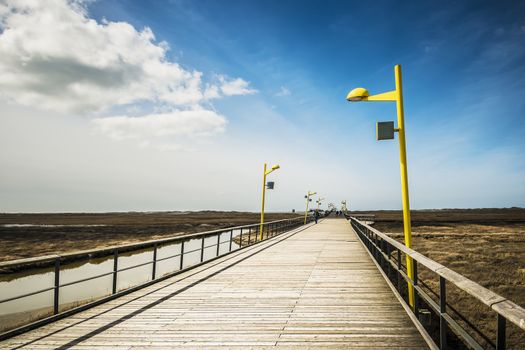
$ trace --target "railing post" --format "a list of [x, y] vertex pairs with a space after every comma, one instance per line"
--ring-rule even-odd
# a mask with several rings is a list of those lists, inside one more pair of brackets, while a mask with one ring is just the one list
[[376, 233], [375, 235], [376, 239], [375, 243], [376, 247], [376, 252], [377, 256], [376, 259], [379, 264], [380, 267], [382, 267], [382, 263], [381, 248], [380, 239], [381, 239]]
[[54, 296], [53, 311], [55, 315], [59, 313], [59, 297], [60, 277], [60, 257], [55, 258], [54, 279]]
[[157, 254], [157, 243], [154, 244], [153, 256], [152, 273], [152, 280], [155, 280], [156, 276], [156, 272]]
[[241, 227], [240, 231], [239, 242], [239, 248], [242, 248], [243, 243], [242, 240], [243, 229]]
[[[383, 239], [382, 250], [384, 254], [383, 257], [384, 267], [384, 271], [386, 272], [388, 268], [388, 250], [387, 252], [388, 243], [384, 240]], [[386, 258], [385, 256], [386, 254]]]
[[117, 290], [117, 284], [118, 264], [118, 249], [115, 249], [113, 259], [113, 273], [112, 294], [115, 294]]
[[182, 241], [181, 244], [181, 249], [180, 262], [180, 266], [179, 270], [182, 270], [183, 268], [183, 264], [184, 258], [183, 260], [184, 254], [185, 241]]
[[388, 261], [387, 259], [388, 271], [388, 278], [389, 280], [391, 275], [392, 277], [392, 264], [390, 263], [390, 259], [392, 255], [392, 249], [390, 249], [390, 243], [386, 243], [386, 254]]
[[382, 253], [382, 238], [378, 235], [376, 233], [376, 242], [378, 258], [378, 262], [380, 267], [381, 270], [383, 266], [383, 257], [381, 253]]
[[400, 293], [401, 291], [401, 268], [402, 270], [401, 261], [401, 252], [398, 248], [397, 251], [397, 288]]
[[414, 313], [417, 319], [419, 319], [419, 298], [417, 290], [418, 271], [417, 266], [418, 268], [418, 264], [416, 260], [413, 260], [413, 280], [414, 300]]
[[380, 265], [384, 272], [385, 268], [385, 259], [383, 254], [384, 250], [384, 241], [382, 237], [379, 237], [379, 251], [380, 261]]
[[233, 233], [233, 230], [231, 230], [230, 233], [229, 248], [229, 252], [233, 251], [232, 250]]
[[376, 259], [376, 261], [379, 261], [379, 249], [377, 243], [378, 239], [376, 234], [374, 232], [374, 248]]
[[439, 282], [440, 288], [439, 286], [440, 306], [440, 350], [444, 350], [447, 349], [447, 338], [446, 340], [447, 324], [444, 316], [446, 313], [446, 280], [441, 275], [439, 278]]
[[205, 241], [205, 236], [202, 236], [201, 245], [201, 251], [200, 262], [202, 263], [204, 261], [204, 257]]
[[220, 238], [222, 233], [223, 232], [217, 234], [217, 243], [216, 256], [219, 256], [220, 248]]
[[496, 350], [505, 350], [506, 348], [506, 318], [501, 315], [498, 312], [497, 317], [497, 333], [496, 346]]

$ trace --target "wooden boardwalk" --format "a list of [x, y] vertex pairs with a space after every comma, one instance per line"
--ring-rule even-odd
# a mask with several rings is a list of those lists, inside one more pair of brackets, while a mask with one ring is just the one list
[[345, 219], [325, 219], [316, 225], [292, 231], [122, 297], [0, 343], [1, 349], [158, 349], [169, 349], [181, 346], [197, 348], [265, 348], [276, 347], [300, 348], [381, 349], [426, 349], [427, 345], [383, 278]]

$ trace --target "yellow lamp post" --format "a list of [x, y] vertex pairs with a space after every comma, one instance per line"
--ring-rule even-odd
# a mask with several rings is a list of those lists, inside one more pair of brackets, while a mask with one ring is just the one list
[[308, 191], [307, 195], [305, 196], [306, 200], [306, 207], [304, 220], [304, 224], [306, 224], [307, 220], [308, 211], [310, 199], [310, 195], [311, 196], [316, 194], [316, 192], [312, 192]]
[[321, 202], [326, 198], [318, 198], [317, 203], [317, 210], [321, 209], [320, 208]]
[[263, 177], [262, 190], [262, 203], [261, 212], [260, 233], [260, 240], [264, 239], [263, 238], [263, 232], [264, 216], [265, 200], [266, 180], [267, 175], [276, 170], [280, 168], [280, 166], [279, 165], [275, 165], [269, 170], [267, 170], [267, 165], [268, 164], [264, 163]]
[[[394, 132], [398, 132], [399, 136], [400, 165], [402, 197], [405, 245], [410, 248], [412, 245], [411, 224], [408, 185], [405, 132], [401, 69], [401, 65], [395, 65], [394, 69], [395, 75], [395, 90], [375, 95], [369, 95], [369, 92], [363, 88], [356, 88], [349, 92], [347, 96], [347, 100], [352, 102], [363, 101], [387, 101], [396, 102], [397, 110], [398, 128], [393, 128], [393, 122], [385, 122], [377, 124], [377, 140], [394, 139]], [[409, 278], [413, 279], [413, 263], [411, 257], [406, 256], [407, 274]], [[414, 308], [414, 291], [412, 285], [408, 284], [409, 300], [410, 305]]]

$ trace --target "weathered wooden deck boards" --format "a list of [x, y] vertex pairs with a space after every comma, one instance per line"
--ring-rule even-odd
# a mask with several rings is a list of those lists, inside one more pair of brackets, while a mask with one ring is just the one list
[[168, 349], [180, 346], [199, 348], [268, 348], [277, 346], [294, 348], [389, 349], [425, 349], [426, 344], [362, 246], [345, 219], [327, 219], [304, 230], [297, 230], [212, 262], [185, 273], [78, 314], [0, 343], [0, 348], [46, 349], [50, 348], [107, 349]]

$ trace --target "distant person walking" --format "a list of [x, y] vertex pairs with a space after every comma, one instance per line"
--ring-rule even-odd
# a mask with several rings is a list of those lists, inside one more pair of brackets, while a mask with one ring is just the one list
[[317, 225], [319, 217], [319, 212], [317, 209], [314, 214], [315, 222]]

